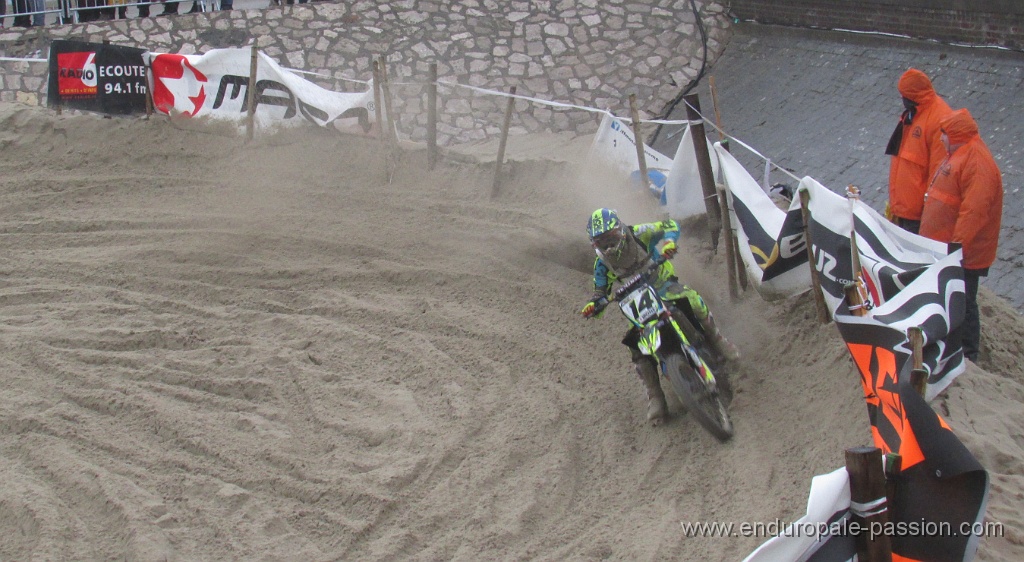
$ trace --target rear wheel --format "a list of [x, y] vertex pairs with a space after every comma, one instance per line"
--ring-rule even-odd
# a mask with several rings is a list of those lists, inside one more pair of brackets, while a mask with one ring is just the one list
[[701, 426], [722, 442], [729, 440], [733, 434], [733, 426], [724, 402], [718, 389], [710, 391], [696, 370], [692, 368], [688, 360], [680, 354], [670, 354], [664, 357], [663, 366], [664, 372], [678, 398]]

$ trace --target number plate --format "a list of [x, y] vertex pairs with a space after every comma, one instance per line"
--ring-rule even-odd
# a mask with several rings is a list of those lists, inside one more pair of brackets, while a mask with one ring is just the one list
[[658, 317], [665, 309], [653, 288], [646, 284], [644, 284], [620, 299], [618, 304], [626, 317], [637, 326], [642, 326], [654, 318]]

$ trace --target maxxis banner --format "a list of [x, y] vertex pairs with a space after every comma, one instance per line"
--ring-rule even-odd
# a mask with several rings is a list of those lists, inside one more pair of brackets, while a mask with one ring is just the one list
[[62, 107], [115, 115], [145, 113], [147, 91], [146, 68], [142, 57], [144, 49], [78, 41], [54, 40], [51, 45], [49, 56], [49, 79], [47, 105], [52, 108]]

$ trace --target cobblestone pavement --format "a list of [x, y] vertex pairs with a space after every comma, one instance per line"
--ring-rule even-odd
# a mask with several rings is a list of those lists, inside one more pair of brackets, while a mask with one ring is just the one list
[[[694, 91], [700, 95], [702, 113], [713, 121], [715, 113], [709, 78], [714, 77], [722, 128], [799, 178], [808, 175], [839, 193], [849, 184], [861, 187], [863, 200], [879, 211], [886, 202], [889, 159], [883, 152], [902, 107], [895, 83], [909, 66], [929, 74], [938, 93], [954, 108], [968, 107], [1002, 170], [1005, 191], [1001, 238], [997, 260], [983, 284], [1009, 300], [1020, 311], [1024, 311], [1024, 258], [1019, 250], [1024, 246], [1024, 165], [1024, 97], [1020, 94], [1024, 77], [1024, 53], [988, 48], [956, 46], [871, 34], [801, 29], [742, 23], [734, 25], [724, 52]], [[733, 151], [756, 179], [764, 177], [763, 159], [734, 144]], [[678, 139], [675, 130], [665, 127], [653, 143], [663, 153], [672, 154]], [[786, 174], [775, 169], [770, 176], [770, 182], [797, 183]], [[672, 111], [671, 118], [685, 119], [685, 108], [681, 104]], [[708, 134], [717, 141], [715, 130], [707, 126]]]

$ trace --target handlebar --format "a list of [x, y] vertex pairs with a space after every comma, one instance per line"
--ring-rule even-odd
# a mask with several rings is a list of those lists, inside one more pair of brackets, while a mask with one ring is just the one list
[[585, 316], [587, 319], [595, 317], [601, 314], [610, 303], [616, 302], [624, 296], [638, 281], [645, 280], [653, 272], [658, 269], [661, 265], [667, 261], [662, 255], [657, 260], [653, 260], [650, 265], [644, 268], [638, 273], [623, 282], [621, 286], [610, 295], [594, 301], [595, 307], [594, 313], [589, 316]]

